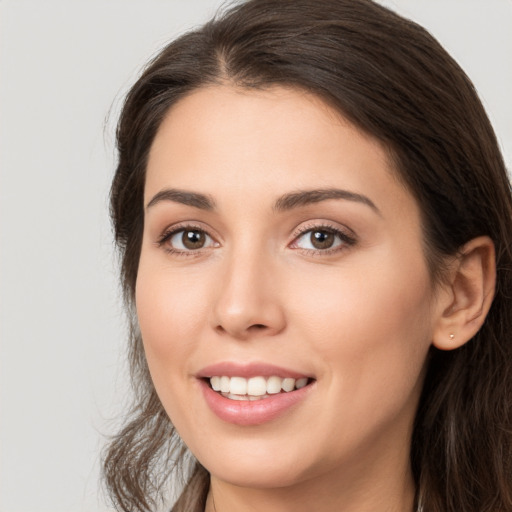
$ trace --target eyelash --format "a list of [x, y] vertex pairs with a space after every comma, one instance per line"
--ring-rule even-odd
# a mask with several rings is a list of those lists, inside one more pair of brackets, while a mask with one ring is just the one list
[[[189, 224], [182, 224], [180, 225], [176, 225], [169, 228], [161, 235], [157, 241], [158, 247], [162, 247], [177, 234], [181, 232], [194, 231], [205, 235], [215, 242], [213, 237], [210, 236], [205, 229], [197, 225]], [[198, 256], [202, 254], [205, 248], [185, 250], [177, 249], [168, 245], [163, 248], [167, 253], [178, 256], [190, 257], [191, 256]]]
[[[305, 226], [298, 230], [293, 235], [293, 240], [289, 246], [308, 255], [328, 255], [345, 250], [356, 244], [357, 240], [353, 233], [350, 234], [334, 226], [326, 224], [314, 224]], [[309, 233], [315, 232], [324, 232], [333, 235], [338, 238], [340, 243], [334, 247], [323, 249], [307, 249], [299, 247], [293, 247], [301, 237]], [[218, 244], [213, 237], [209, 235], [207, 231], [198, 225], [188, 224], [181, 224], [168, 229], [158, 238], [157, 242], [158, 247], [162, 247], [177, 234], [181, 232], [194, 231], [203, 234], [212, 240], [214, 244]], [[163, 248], [167, 253], [179, 256], [189, 257], [192, 256], [200, 256], [205, 250], [211, 247], [202, 247], [197, 249], [181, 250], [168, 245]]]
[[304, 226], [297, 231], [293, 236], [294, 236], [291, 246], [295, 245], [300, 238], [309, 233], [311, 234], [315, 232], [324, 232], [333, 235], [338, 238], [340, 243], [334, 247], [323, 249], [305, 249], [298, 247], [294, 249], [313, 256], [318, 255], [328, 255], [340, 252], [348, 249], [356, 244], [357, 240], [354, 233], [350, 231], [350, 235], [348, 232], [341, 229], [327, 224], [313, 224]]

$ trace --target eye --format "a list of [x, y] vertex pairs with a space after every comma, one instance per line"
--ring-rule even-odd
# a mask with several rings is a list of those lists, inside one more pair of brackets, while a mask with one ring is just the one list
[[216, 246], [216, 244], [212, 238], [204, 231], [200, 229], [190, 227], [192, 228], [178, 228], [164, 234], [159, 241], [159, 245], [166, 245], [168, 250], [172, 252], [186, 252], [195, 251]]
[[337, 229], [329, 227], [324, 227], [320, 226], [302, 232], [294, 241], [292, 245], [292, 248], [314, 251], [327, 251], [339, 249], [345, 246], [349, 246], [354, 244], [355, 240], [353, 236], [350, 236]]

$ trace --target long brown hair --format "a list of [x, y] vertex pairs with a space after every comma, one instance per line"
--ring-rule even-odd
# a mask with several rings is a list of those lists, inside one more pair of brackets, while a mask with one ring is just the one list
[[135, 317], [133, 302], [143, 227], [143, 197], [147, 156], [154, 137], [169, 107], [195, 89], [212, 84], [227, 83], [246, 88], [263, 88], [280, 85], [309, 91], [323, 99], [362, 130], [381, 141], [393, 157], [397, 174], [419, 202], [422, 213], [425, 253], [433, 279], [440, 278], [442, 256], [456, 254], [460, 247], [476, 236], [489, 235], [497, 248], [497, 293], [485, 324], [475, 338], [458, 350], [444, 352], [431, 348], [427, 373], [416, 419], [411, 450], [411, 463], [417, 487], [417, 504], [426, 512], [512, 512], [512, 222], [512, 199], [505, 166], [492, 128], [470, 80], [434, 38], [420, 26], [369, 0], [251, 0], [237, 4], [210, 22], [170, 43], [147, 67], [127, 96], [117, 130], [119, 161], [111, 192], [111, 213], [121, 257], [121, 276], [131, 321], [130, 358], [136, 403], [123, 428], [111, 441], [105, 453], [104, 475], [113, 503], [123, 512], [149, 511], [163, 495], [174, 467], [184, 479], [184, 489], [173, 511], [203, 510], [210, 477], [197, 462], [187, 469], [181, 466], [186, 451], [157, 397], [150, 378]]

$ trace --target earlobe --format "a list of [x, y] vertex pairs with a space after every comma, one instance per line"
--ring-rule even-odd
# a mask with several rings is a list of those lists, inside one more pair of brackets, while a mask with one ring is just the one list
[[460, 347], [470, 340], [476, 334], [483, 324], [491, 306], [494, 297], [496, 277], [495, 251], [493, 242], [489, 237], [483, 236], [474, 239], [464, 245], [452, 268], [443, 294], [445, 301], [441, 306], [441, 313], [434, 330], [433, 345], [437, 348], [443, 350], [451, 350]]

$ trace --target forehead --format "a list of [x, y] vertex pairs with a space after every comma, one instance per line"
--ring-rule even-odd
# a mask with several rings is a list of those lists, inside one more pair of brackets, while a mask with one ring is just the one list
[[163, 188], [172, 187], [216, 195], [220, 199], [229, 195], [241, 197], [256, 196], [260, 202], [297, 189], [339, 187], [378, 198], [395, 196], [395, 203], [399, 195], [415, 206], [413, 199], [396, 178], [387, 150], [377, 140], [361, 131], [316, 96], [299, 90], [277, 87], [266, 90], [251, 90], [222, 86], [215, 86], [197, 90], [181, 100], [170, 109], [160, 127], [151, 148], [148, 162], [145, 196], [146, 202]]

